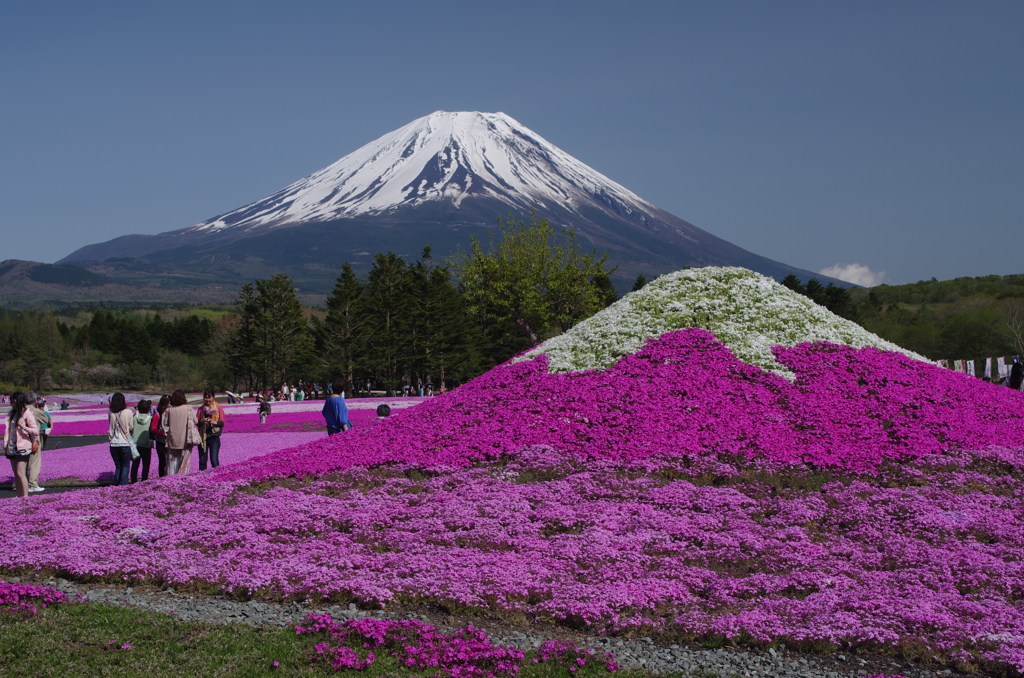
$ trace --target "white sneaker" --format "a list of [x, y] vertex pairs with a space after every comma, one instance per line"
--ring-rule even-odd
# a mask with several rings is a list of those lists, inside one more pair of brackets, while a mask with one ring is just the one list
[[31, 487], [27, 490], [30, 492], [41, 492], [45, 490], [46, 488], [39, 486], [35, 487]]

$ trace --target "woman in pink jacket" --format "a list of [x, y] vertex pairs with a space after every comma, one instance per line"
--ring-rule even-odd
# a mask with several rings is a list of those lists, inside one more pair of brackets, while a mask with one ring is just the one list
[[15, 392], [11, 397], [12, 406], [7, 419], [3, 443], [4, 454], [10, 460], [15, 481], [16, 494], [20, 497], [28, 497], [27, 463], [31, 454], [38, 454], [39, 447], [38, 442], [40, 431], [34, 415], [30, 412], [22, 392]]

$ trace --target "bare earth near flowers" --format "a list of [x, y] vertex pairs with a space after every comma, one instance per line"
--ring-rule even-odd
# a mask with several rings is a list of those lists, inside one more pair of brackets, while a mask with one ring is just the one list
[[[601, 354], [623, 354], [608, 366], [550, 372], [546, 353], [501, 366], [457, 390], [378, 423], [198, 476], [26, 501], [17, 520], [5, 522], [0, 568], [9, 573], [50, 573], [74, 579], [139, 582], [244, 596], [358, 603], [363, 606], [422, 606], [525, 622], [554, 622], [590, 634], [655, 635], [665, 640], [717, 639], [818, 649], [875, 648], [915, 659], [1024, 671], [1024, 489], [1024, 401], [1019, 394], [862, 342], [860, 348], [829, 341], [774, 341], [768, 328], [743, 361], [708, 329], [670, 327], [631, 352], [613, 345]], [[776, 342], [766, 360], [759, 347], [767, 340]]]

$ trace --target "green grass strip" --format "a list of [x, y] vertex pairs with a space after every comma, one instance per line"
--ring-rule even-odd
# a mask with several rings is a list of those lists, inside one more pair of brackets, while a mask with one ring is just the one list
[[[358, 676], [365, 678], [380, 676], [430, 676], [437, 669], [413, 671], [399, 665], [394, 658], [378, 653], [376, 662], [365, 671], [335, 671], [323, 663], [310, 663], [310, 648], [327, 638], [316, 635], [297, 635], [291, 626], [282, 629], [256, 628], [240, 624], [225, 625], [180, 621], [166, 614], [124, 608], [98, 603], [50, 606], [31, 616], [0, 612], [0, 676], [40, 676], [44, 677], [121, 676], [156, 678], [164, 676], [176, 678], [219, 676]], [[599, 676], [642, 677], [644, 672], [621, 671], [611, 674], [595, 663], [571, 674], [566, 667], [552, 664], [533, 664], [529, 653], [517, 678], [595, 678]]]

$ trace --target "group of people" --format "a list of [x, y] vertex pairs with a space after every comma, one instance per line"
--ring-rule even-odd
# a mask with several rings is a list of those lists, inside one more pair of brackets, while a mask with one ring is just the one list
[[[152, 401], [143, 398], [131, 409], [122, 392], [109, 395], [108, 431], [107, 435], [114, 468], [114, 485], [124, 485], [149, 480], [155, 448], [158, 477], [189, 473], [192, 449], [197, 447], [199, 471], [218, 467], [225, 416], [211, 389], [204, 392], [202, 405], [196, 411], [190, 406], [182, 389], [161, 397], [154, 408]], [[42, 451], [54, 426], [46, 402], [31, 391], [14, 393], [10, 397], [11, 406], [3, 439], [4, 454], [11, 462], [17, 496], [45, 490], [38, 483]], [[325, 420], [328, 437], [352, 428], [345, 399], [347, 381], [339, 378], [327, 386], [321, 413]], [[261, 395], [256, 397], [261, 421], [265, 422], [272, 398]], [[377, 407], [377, 419], [391, 415], [387, 404]], [[318, 384], [305, 385], [316, 395], [320, 392]]]
[[219, 453], [225, 420], [224, 411], [216, 401], [214, 391], [206, 390], [203, 395], [203, 404], [195, 411], [189, 406], [184, 391], [176, 390], [169, 396], [161, 396], [154, 411], [151, 401], [144, 399], [138, 402], [134, 409], [129, 409], [122, 393], [114, 393], [110, 399], [108, 436], [111, 456], [115, 465], [114, 484], [121, 485], [138, 482], [140, 466], [142, 481], [148, 480], [152, 463], [152, 451], [156, 449], [158, 477], [189, 473], [192, 448], [198, 448], [199, 470], [204, 471], [207, 467], [216, 468], [220, 465]]
[[19, 392], [11, 393], [9, 400], [11, 407], [7, 419], [3, 440], [4, 454], [11, 464], [16, 494], [21, 497], [26, 497], [31, 492], [41, 492], [46, 489], [40, 486], [38, 480], [41, 467], [41, 452], [45, 447], [46, 441], [53, 428], [53, 421], [45, 400], [37, 397], [33, 391]]
[[[316, 382], [309, 383], [299, 380], [296, 386], [291, 386], [287, 383], [283, 383], [281, 389], [268, 394], [268, 398], [272, 398], [278, 401], [298, 401], [319, 399], [322, 392], [320, 384]], [[325, 393], [325, 395], [330, 395], [330, 393]]]
[[[428, 382], [425, 384], [418, 382], [417, 388], [407, 383], [403, 387], [403, 396], [406, 397], [419, 395], [421, 397], [433, 397], [435, 394], [433, 382]], [[446, 386], [442, 380], [437, 394], [442, 395], [446, 393]]]

